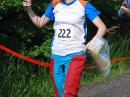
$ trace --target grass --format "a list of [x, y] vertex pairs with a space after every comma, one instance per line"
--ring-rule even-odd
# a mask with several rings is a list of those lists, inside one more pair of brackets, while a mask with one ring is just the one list
[[0, 78], [3, 80], [0, 80], [0, 97], [51, 97], [53, 95], [53, 91], [51, 82], [50, 78], [48, 74], [48, 69], [46, 68], [39, 68], [42, 70], [40, 70], [41, 72], [37, 75], [32, 72], [33, 67], [32, 66], [31, 64], [27, 64], [27, 63], [19, 59], [20, 60], [16, 60], [11, 57], [9, 59], [3, 62], [0, 62], [4, 64], [1, 64], [2, 69], [0, 74]]
[[[6, 53], [3, 53], [3, 56], [0, 56], [1, 60], [0, 61], [0, 97], [50, 97], [54, 95], [53, 89], [50, 77], [49, 76], [49, 70], [46, 68], [39, 67], [39, 71], [38, 75], [33, 73], [32, 71], [33, 67], [31, 63], [24, 62], [23, 60], [15, 58], [16, 57], [11, 56]], [[84, 85], [101, 81], [106, 79], [110, 79], [120, 74], [125, 73], [130, 69], [130, 60], [123, 60], [125, 61], [120, 61], [112, 63], [112, 66], [110, 74], [105, 78], [99, 73], [97, 69], [86, 69], [83, 76], [81, 81], [81, 85]], [[110, 39], [109, 44], [111, 44], [111, 59], [115, 58], [120, 57], [130, 56], [130, 49], [129, 51], [130, 44], [130, 40], [128, 35], [127, 35], [123, 37], [122, 38], [120, 34], [115, 35], [117, 36], [111, 36], [111, 35], [108, 37], [109, 41]], [[87, 64], [91, 66], [91, 65], [95, 65], [95, 64], [90, 56], [88, 56], [87, 59]], [[119, 38], [120, 36], [120, 40], [115, 38]]]

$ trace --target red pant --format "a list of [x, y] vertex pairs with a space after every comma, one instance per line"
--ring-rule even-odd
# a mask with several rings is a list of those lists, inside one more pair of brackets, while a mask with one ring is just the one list
[[[62, 75], [59, 73], [57, 73], [57, 70], [55, 74], [55, 71], [57, 66], [54, 65], [58, 65], [55, 60], [56, 59], [51, 59], [50, 70], [50, 74], [54, 84], [54, 88], [56, 96], [57, 97], [76, 97], [80, 86], [80, 81], [83, 71], [85, 68], [85, 59], [86, 59], [84, 54], [80, 54], [80, 55], [71, 56], [69, 61], [67, 62], [69, 62], [67, 66], [68, 66], [67, 72], [66, 73], [64, 77], [60, 83], [60, 79], [59, 78], [57, 83], [56, 79], [57, 80], [55, 77], [56, 76], [59, 74]], [[65, 87], [61, 88], [62, 84], [61, 86], [60, 84], [63, 82], [64, 86]], [[61, 59], [59, 59], [58, 64], [60, 60]], [[64, 70], [63, 74], [65, 72]], [[61, 61], [60, 63], [62, 63]], [[59, 84], [60, 86], [58, 86]], [[61, 89], [63, 90], [60, 90]]]

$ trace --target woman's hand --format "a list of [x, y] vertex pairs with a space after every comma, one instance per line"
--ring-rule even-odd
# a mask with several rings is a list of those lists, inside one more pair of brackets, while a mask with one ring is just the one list
[[31, 7], [31, 5], [32, 1], [30, 0], [24, 0], [23, 2], [23, 6], [26, 7]]
[[86, 50], [91, 53], [96, 54], [98, 54], [101, 50], [103, 46], [107, 43], [107, 39], [106, 41], [103, 37], [96, 35], [96, 37], [95, 35], [89, 43], [88, 41], [88, 44], [86, 46]]
[[88, 42], [85, 48], [87, 50], [85, 51], [90, 51], [94, 49], [93, 47], [92, 40]]

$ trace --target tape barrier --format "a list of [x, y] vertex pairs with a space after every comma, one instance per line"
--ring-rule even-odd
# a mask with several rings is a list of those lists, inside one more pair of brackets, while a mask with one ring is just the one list
[[[114, 58], [110, 61], [112, 62], [116, 62], [119, 61], [126, 60], [130, 59], [130, 56], [126, 56], [128, 57], [120, 58]], [[96, 66], [89, 66], [85, 68], [93, 69], [91, 68], [96, 68]]]
[[0, 45], [0, 49], [1, 49], [6, 52], [19, 58], [32, 63], [35, 64], [45, 67], [49, 67], [49, 64], [44, 62], [42, 62], [38, 60], [25, 56], [12, 50], [2, 45]]
[[[8, 48], [0, 44], [0, 49], [6, 52], [19, 58], [29, 62], [35, 64], [39, 65], [43, 67], [49, 67], [49, 63], [47, 63], [34, 59], [23, 55]], [[115, 58], [111, 60], [111, 62], [115, 62], [123, 60], [127, 60], [130, 59], [130, 56], [126, 56], [128, 57], [120, 58]], [[96, 68], [96, 66], [95, 66], [88, 66], [85, 68], [91, 68], [89, 69]]]
[[130, 56], [126, 56], [128, 57], [120, 58], [116, 58], [112, 59], [111, 63], [112, 62], [115, 62], [123, 60], [127, 60], [130, 59]]

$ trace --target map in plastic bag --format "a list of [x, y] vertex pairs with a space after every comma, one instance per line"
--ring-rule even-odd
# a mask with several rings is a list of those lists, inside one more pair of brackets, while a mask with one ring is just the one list
[[107, 40], [106, 40], [101, 37], [96, 36], [96, 38], [95, 36], [92, 40], [92, 44], [91, 44], [93, 47], [94, 48], [90, 50], [89, 48], [89, 50], [91, 55], [96, 63], [97, 67], [104, 76], [105, 76], [109, 74], [111, 65], [110, 60], [110, 53], [109, 55], [110, 51], [110, 48], [108, 44]]

